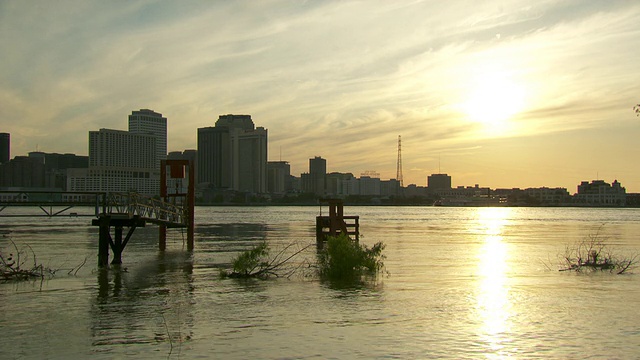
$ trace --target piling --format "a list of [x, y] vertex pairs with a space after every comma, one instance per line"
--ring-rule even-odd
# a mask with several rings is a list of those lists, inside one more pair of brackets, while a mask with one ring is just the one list
[[340, 199], [321, 199], [321, 211], [323, 204], [327, 204], [329, 208], [329, 216], [323, 216], [321, 212], [316, 218], [316, 240], [319, 245], [326, 241], [326, 236], [338, 236], [341, 234], [345, 234], [355, 241], [359, 241], [359, 216], [344, 216], [343, 201]]

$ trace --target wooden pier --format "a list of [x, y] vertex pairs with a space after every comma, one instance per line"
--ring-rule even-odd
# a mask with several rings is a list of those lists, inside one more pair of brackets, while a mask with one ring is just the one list
[[359, 216], [345, 216], [343, 212], [343, 201], [339, 199], [323, 199], [321, 202], [321, 211], [323, 204], [327, 204], [329, 209], [329, 216], [323, 216], [321, 212], [316, 218], [316, 237], [318, 244], [322, 244], [326, 239], [327, 236], [338, 236], [342, 234], [346, 234], [355, 241], [359, 241]]

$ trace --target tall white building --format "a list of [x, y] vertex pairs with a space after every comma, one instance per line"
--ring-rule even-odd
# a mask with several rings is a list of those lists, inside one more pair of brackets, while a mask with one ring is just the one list
[[147, 109], [133, 111], [129, 118], [129, 131], [106, 129], [89, 132], [89, 169], [72, 169], [67, 172], [67, 188], [71, 191], [128, 192], [132, 191], [151, 196], [159, 195], [160, 187], [160, 161], [167, 158], [166, 124], [167, 120], [160, 114]]
[[167, 153], [167, 118], [163, 117], [161, 114], [149, 109], [142, 109], [138, 111], [133, 111], [131, 115], [129, 115], [128, 126], [129, 132], [133, 134], [152, 134], [156, 139], [156, 159], [159, 169], [160, 161], [166, 159]]

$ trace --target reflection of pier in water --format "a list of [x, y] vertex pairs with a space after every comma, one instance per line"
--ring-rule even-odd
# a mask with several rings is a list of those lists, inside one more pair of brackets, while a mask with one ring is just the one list
[[164, 344], [168, 352], [193, 337], [194, 314], [190, 311], [194, 296], [193, 261], [190, 253], [182, 252], [173, 253], [159, 252], [157, 258], [138, 266], [131, 273], [124, 269], [99, 269], [97, 280], [97, 295], [95, 303], [91, 305], [91, 326], [92, 346], [96, 346], [99, 352], [108, 352], [110, 346], [120, 346], [126, 344], [146, 344], [153, 343]]

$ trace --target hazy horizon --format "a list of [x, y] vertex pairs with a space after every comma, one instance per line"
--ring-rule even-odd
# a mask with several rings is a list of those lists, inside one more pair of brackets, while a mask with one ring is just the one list
[[383, 179], [396, 178], [397, 138], [401, 134], [404, 184], [426, 185], [426, 176], [440, 172], [452, 175], [453, 187], [478, 185], [491, 188], [564, 187], [573, 193], [580, 181], [619, 180], [628, 192], [640, 192], [640, 168], [635, 166], [640, 149], [640, 121], [632, 107], [640, 102], [640, 77], [636, 68], [640, 58], [640, 3], [633, 1], [490, 1], [479, 4], [474, 1], [298, 1], [170, 2], [142, 1], [113, 3], [96, 1], [0, 1], [0, 132], [11, 132], [11, 157], [35, 151], [88, 154], [88, 132], [102, 128], [125, 129], [130, 112], [148, 107], [168, 118], [168, 152], [196, 148], [197, 128], [212, 126], [222, 114], [250, 114], [256, 126], [268, 128], [269, 161], [289, 160], [293, 175], [308, 171], [308, 159], [319, 155], [327, 160], [327, 171], [360, 173], [375, 169]]

